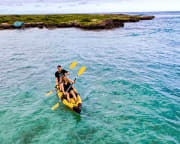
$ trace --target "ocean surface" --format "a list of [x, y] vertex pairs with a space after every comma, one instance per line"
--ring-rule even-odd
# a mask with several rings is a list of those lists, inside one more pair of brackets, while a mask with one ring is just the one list
[[[0, 144], [7, 144], [86, 144], [118, 144], [122, 143], [139, 144], [180, 144], [180, 12], [159, 12], [154, 13], [141, 13], [156, 16], [155, 20], [143, 21], [136, 23], [126, 23], [124, 28], [117, 28], [112, 30], [90, 31], [81, 30], [76, 28], [46, 29], [6, 30], [0, 31]], [[48, 97], [44, 95], [50, 90], [54, 90], [55, 82], [54, 74], [58, 63], [71, 72], [69, 78], [73, 79], [82, 66], [87, 66], [86, 70], [77, 80], [76, 84], [74, 85], [80, 94], [83, 102], [81, 115], [77, 114], [61, 104], [56, 110], [52, 111], [51, 107], [57, 103], [58, 99], [55, 92]], [[73, 70], [69, 70], [69, 66], [73, 61], [77, 61], [78, 65]]]

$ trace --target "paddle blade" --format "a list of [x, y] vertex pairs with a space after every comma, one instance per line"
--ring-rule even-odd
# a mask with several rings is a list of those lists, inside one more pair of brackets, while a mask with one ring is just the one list
[[84, 66], [82, 67], [81, 68], [78, 73], [78, 77], [79, 76], [86, 70], [86, 67]]
[[52, 93], [54, 92], [52, 91], [51, 91], [48, 93], [44, 95], [48, 96]]
[[57, 108], [60, 104], [58, 103], [51, 108], [53, 110]]
[[73, 62], [70, 66], [69, 68], [72, 69], [77, 65], [77, 62]]

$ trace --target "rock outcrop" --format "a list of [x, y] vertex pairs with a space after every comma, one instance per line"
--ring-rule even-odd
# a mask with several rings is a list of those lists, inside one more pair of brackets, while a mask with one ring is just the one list
[[[95, 23], [85, 24], [87, 25], [80, 24], [76, 22], [66, 23], [61, 23], [57, 24], [49, 23], [40, 22], [32, 23], [34, 22], [28, 23], [26, 23], [20, 27], [14, 27], [13, 24], [3, 23], [0, 24], [0, 29], [17, 29], [32, 28], [36, 27], [41, 29], [44, 28], [52, 29], [55, 28], [60, 28], [75, 27], [89, 30], [102, 29], [110, 29], [119, 27], [123, 27], [124, 25], [124, 23], [133, 22], [137, 22], [141, 20], [151, 20], [155, 17], [153, 16], [131, 16], [128, 17], [123, 19], [115, 19], [107, 18], [98, 23], [93, 24]], [[96, 21], [96, 19], [93, 19], [93, 21]]]

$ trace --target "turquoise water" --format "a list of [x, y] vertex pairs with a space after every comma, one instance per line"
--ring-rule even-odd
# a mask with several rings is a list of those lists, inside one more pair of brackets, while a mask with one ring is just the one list
[[[119, 28], [111, 30], [95, 31], [86, 31], [74, 28], [49, 30], [45, 29], [9, 30], [0, 31], [0, 136], [1, 144], [10, 144], [14, 143], [21, 144], [34, 143], [38, 144], [73, 143], [96, 143], [100, 144], [109, 143], [169, 143], [180, 143], [180, 139], [179, 135], [180, 131], [180, 12], [174, 13], [155, 13], [156, 19], [149, 21], [143, 21], [136, 23], [126, 23], [124, 28]], [[52, 112], [51, 107], [58, 102], [55, 92], [46, 98], [45, 93], [53, 89], [55, 85], [54, 74], [56, 70], [56, 66], [60, 64], [67, 70], [72, 61], [78, 61], [77, 67], [70, 71], [71, 75], [69, 76], [72, 80], [82, 65], [88, 67], [85, 73], [77, 79], [76, 88], [81, 95], [83, 101], [82, 112], [79, 116], [61, 104], [61, 106]]]

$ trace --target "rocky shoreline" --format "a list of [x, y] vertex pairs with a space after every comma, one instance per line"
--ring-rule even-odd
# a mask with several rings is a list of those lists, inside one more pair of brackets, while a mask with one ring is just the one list
[[[154, 16], [130, 16], [132, 17], [120, 18], [105, 18], [99, 22], [97, 23], [92, 23], [82, 24], [75, 21], [67, 22], [55, 23], [41, 22], [26, 22], [20, 27], [16, 27], [12, 24], [10, 24], [6, 22], [0, 23], [0, 30], [9, 29], [17, 29], [34, 28], [41, 28], [39, 29], [46, 28], [50, 29], [55, 28], [64, 28], [73, 27], [85, 29], [89, 30], [104, 29], [111, 29], [119, 27], [124, 27], [124, 23], [135, 22], [139, 22], [141, 20], [151, 20], [155, 18]], [[94, 20], [95, 22], [96, 18], [95, 21], [93, 18], [92, 22]], [[121, 16], [123, 15], [118, 15]]]

